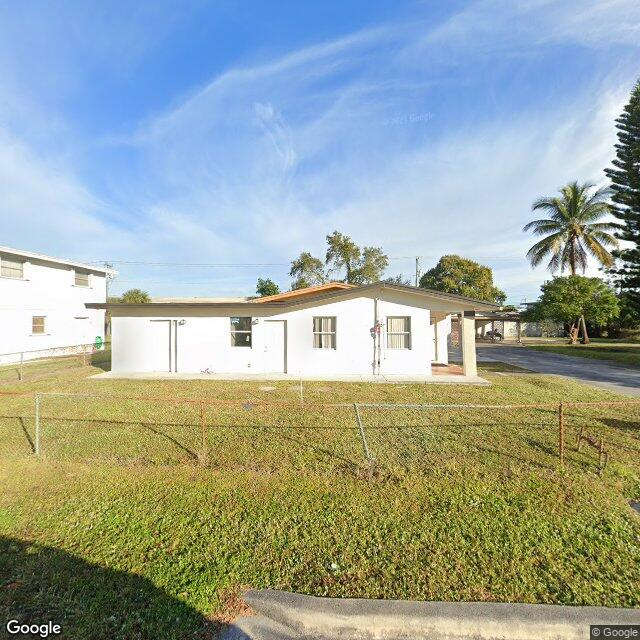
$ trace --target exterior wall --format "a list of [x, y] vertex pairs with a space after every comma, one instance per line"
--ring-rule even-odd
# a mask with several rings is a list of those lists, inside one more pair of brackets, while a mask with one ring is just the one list
[[522, 333], [523, 337], [563, 337], [565, 334], [563, 323], [556, 323], [552, 321], [548, 321], [546, 322], [522, 322]]
[[[106, 302], [106, 282], [104, 274], [90, 273], [88, 287], [75, 286], [73, 267], [35, 260], [29, 260], [24, 263], [23, 279], [0, 277], [0, 364], [18, 361], [22, 351], [25, 359], [43, 357], [36, 351], [93, 343], [97, 335], [104, 339], [104, 310], [87, 310], [85, 302]], [[32, 334], [32, 316], [45, 316], [45, 334]]]
[[[280, 313], [271, 309], [243, 308], [242, 304], [223, 309], [179, 307], [170, 310], [170, 315], [152, 315], [153, 309], [127, 313], [126, 309], [112, 311], [112, 369], [115, 373], [169, 371], [169, 353], [175, 359], [176, 347], [174, 339], [169, 338], [169, 320], [184, 321], [177, 329], [177, 372], [198, 373], [207, 370], [213, 373], [270, 373], [267, 363], [266, 323], [271, 320], [285, 321], [286, 333], [285, 341], [287, 373], [306, 376], [352, 374], [371, 375], [374, 371], [374, 340], [370, 332], [377, 318], [381, 325], [380, 374], [430, 374], [434, 346], [429, 308], [408, 303], [402, 296], [388, 295], [383, 299], [355, 295], [336, 302], [316, 302]], [[386, 349], [386, 316], [409, 316], [411, 320], [411, 349]], [[317, 349], [313, 347], [313, 316], [336, 316], [336, 349]], [[231, 346], [230, 316], [250, 316], [254, 318], [251, 348]], [[446, 330], [446, 322], [440, 329], [441, 337]]]

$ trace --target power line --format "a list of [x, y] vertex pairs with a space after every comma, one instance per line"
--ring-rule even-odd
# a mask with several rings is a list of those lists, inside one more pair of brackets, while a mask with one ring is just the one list
[[[167, 267], [186, 267], [209, 268], [262, 267], [271, 267], [290, 266], [291, 262], [273, 263], [192, 263], [170, 262], [139, 261], [121, 260], [108, 260], [109, 264], [116, 265], [150, 266]], [[423, 258], [428, 259], [439, 259], [440, 256], [433, 254], [430, 255], [394, 256], [387, 258], [392, 261], [414, 260]], [[471, 256], [477, 260], [520, 260], [523, 256], [488, 256]], [[91, 261], [84, 261], [88, 264], [105, 264], [105, 260], [93, 260]]]
[[[155, 266], [188, 267], [256, 267], [279, 266], [290, 266], [290, 263], [189, 263], [167, 262], [126, 261], [122, 260], [110, 260], [109, 263], [113, 265], [119, 265], [117, 264], [128, 265]], [[104, 264], [106, 261], [89, 261], [88, 264]]]

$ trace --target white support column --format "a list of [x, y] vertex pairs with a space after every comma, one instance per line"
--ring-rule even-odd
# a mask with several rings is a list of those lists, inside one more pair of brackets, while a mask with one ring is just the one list
[[435, 334], [435, 349], [436, 349], [434, 361], [440, 364], [446, 365], [449, 363], [448, 354], [448, 346], [449, 336], [451, 332], [451, 317], [448, 315], [441, 319], [437, 319], [433, 327]]
[[464, 311], [461, 320], [461, 346], [463, 366], [463, 374], [466, 376], [477, 376], [476, 351], [475, 311]]

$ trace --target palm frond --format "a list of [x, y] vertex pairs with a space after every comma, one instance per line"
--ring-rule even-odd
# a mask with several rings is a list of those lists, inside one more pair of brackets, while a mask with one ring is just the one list
[[555, 198], [541, 198], [535, 201], [532, 206], [532, 211], [540, 210], [547, 211], [552, 214], [557, 211], [561, 203], [560, 199], [553, 197]]
[[585, 233], [584, 237], [585, 241], [589, 238], [593, 238], [593, 239], [604, 247], [609, 247], [616, 248], [620, 245], [617, 239], [608, 233], [596, 230], [590, 230], [589, 233]]
[[562, 226], [557, 221], [548, 219], [538, 219], [540, 220], [535, 220], [528, 223], [523, 227], [523, 231], [533, 231], [534, 234], [539, 235], [543, 233], [553, 232], [561, 230]]
[[[603, 222], [591, 223], [585, 227], [590, 232], [601, 232], [606, 233], [610, 231], [618, 231], [621, 225], [613, 221], [609, 222]], [[612, 236], [611, 236], [613, 240], [617, 242], [617, 240]]]
[[593, 236], [585, 236], [584, 242], [590, 254], [598, 260], [603, 266], [608, 267], [612, 266], [614, 263], [614, 259], [610, 252]]
[[533, 245], [526, 254], [533, 268], [537, 266], [547, 257], [551, 254], [553, 262], [554, 257], [561, 253], [562, 245], [562, 233], [558, 232], [550, 235]]

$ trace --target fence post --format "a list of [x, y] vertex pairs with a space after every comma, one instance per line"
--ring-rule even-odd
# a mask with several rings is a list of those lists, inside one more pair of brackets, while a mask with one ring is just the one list
[[559, 450], [560, 466], [564, 468], [564, 433], [565, 427], [564, 404], [560, 401], [559, 408], [559, 422], [558, 420], [559, 428]]
[[40, 456], [40, 394], [36, 392], [35, 397], [35, 437], [34, 452], [36, 456]]
[[304, 406], [303, 388], [303, 384], [302, 375], [300, 371], [299, 386], [300, 406]]
[[373, 474], [374, 462], [371, 456], [366, 437], [359, 409], [358, 403], [354, 403], [354, 408], [358, 426], [363, 446], [364, 453], [367, 461], [368, 466], [369, 476], [371, 478]]
[[23, 368], [24, 356], [24, 352], [21, 352], [20, 355], [19, 375], [19, 381], [23, 381]]
[[201, 437], [201, 446], [203, 454], [205, 453], [206, 443], [206, 434], [204, 418], [204, 403], [200, 400], [200, 415]]

